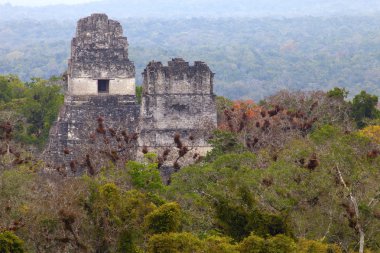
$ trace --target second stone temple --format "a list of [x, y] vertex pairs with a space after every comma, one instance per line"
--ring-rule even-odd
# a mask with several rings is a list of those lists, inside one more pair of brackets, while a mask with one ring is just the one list
[[147, 148], [150, 152], [159, 152], [164, 149], [176, 147], [173, 137], [178, 136], [184, 140], [191, 140], [194, 151], [201, 155], [205, 155], [211, 148], [207, 141], [210, 131], [217, 126], [217, 117], [213, 84], [214, 75], [208, 66], [202, 62], [196, 62], [192, 65], [180, 58], [173, 59], [166, 67], [160, 62], [151, 61], [143, 72], [143, 88], [141, 103], [137, 103], [135, 80], [135, 67], [128, 54], [128, 40], [123, 35], [123, 30], [120, 23], [110, 19], [104, 14], [94, 14], [78, 21], [76, 34], [72, 41], [71, 50], [67, 74], [67, 90], [65, 96], [65, 102], [58, 119], [51, 131], [47, 154], [48, 160], [56, 164], [66, 162], [72, 159], [66, 150], [80, 150], [81, 146], [86, 144], [93, 131], [99, 117], [104, 118], [108, 129], [125, 129], [138, 135], [136, 154], [137, 159]]

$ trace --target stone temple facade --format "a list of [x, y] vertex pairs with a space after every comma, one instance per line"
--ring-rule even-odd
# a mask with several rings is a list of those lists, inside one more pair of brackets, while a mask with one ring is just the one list
[[135, 95], [135, 69], [134, 65], [128, 58], [128, 43], [127, 38], [123, 36], [122, 27], [118, 21], [109, 20], [107, 16], [102, 14], [93, 14], [92, 16], [79, 20], [78, 23], [76, 35], [72, 40], [71, 47], [71, 59], [69, 59], [68, 80], [69, 94], [74, 95], [97, 95], [100, 93], [106, 93], [110, 95]]
[[148, 147], [171, 147], [173, 144], [173, 135], [180, 134], [183, 140], [193, 139], [193, 143], [186, 143], [188, 145], [197, 147], [199, 153], [204, 153], [208, 151], [210, 147], [206, 141], [207, 135], [212, 128], [216, 126], [216, 116], [215, 101], [213, 93], [213, 79], [214, 75], [206, 64], [202, 62], [195, 62], [194, 66], [191, 66], [182, 59], [174, 59], [165, 66], [160, 62], [150, 62], [144, 71], [143, 76], [143, 95], [140, 118], [140, 145], [144, 145]]
[[179, 58], [171, 60], [166, 67], [160, 62], [151, 61], [143, 72], [143, 92], [140, 105], [137, 103], [135, 91], [135, 67], [128, 57], [128, 43], [121, 26], [117, 21], [110, 20], [105, 14], [94, 14], [78, 21], [76, 36], [72, 41], [71, 52], [68, 70], [68, 82], [64, 105], [56, 122], [50, 133], [49, 143], [45, 153], [48, 161], [56, 164], [69, 162], [74, 154], [68, 155], [65, 150], [80, 150], [80, 146], [88, 142], [89, 137], [96, 127], [97, 121], [100, 117], [104, 118], [108, 128], [121, 129], [138, 134], [137, 147], [135, 151], [137, 159], [142, 156], [144, 150], [158, 153], [165, 149], [175, 147], [174, 136], [180, 136], [182, 141], [194, 152], [204, 156], [212, 147], [206, 142], [211, 129], [216, 127], [217, 121], [215, 99], [213, 92], [213, 79], [214, 75], [208, 66], [202, 62], [195, 62], [193, 66]]

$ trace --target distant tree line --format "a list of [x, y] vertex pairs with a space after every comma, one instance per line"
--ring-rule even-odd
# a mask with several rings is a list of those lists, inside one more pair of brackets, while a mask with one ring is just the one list
[[[305, 17], [293, 18], [266, 18], [256, 19], [232, 18], [208, 19], [204, 18], [180, 19], [124, 19], [122, 23], [130, 44], [130, 59], [135, 62], [137, 69], [137, 83], [141, 85], [142, 79], [140, 75], [148, 62], [154, 59], [165, 62], [174, 57], [183, 57], [189, 61], [200, 60], [207, 62], [216, 74], [215, 87], [217, 94], [234, 99], [252, 99], [258, 101], [282, 89], [299, 90], [329, 90], [335, 87], [346, 88], [352, 94], [356, 94], [363, 90], [379, 96], [380, 65], [379, 58], [380, 45], [379, 18], [375, 16], [330, 18]], [[70, 47], [70, 40], [75, 34], [75, 22], [19, 20], [10, 22], [0, 21], [0, 73], [18, 75], [24, 82], [33, 77], [41, 77], [46, 79], [53, 75], [59, 75], [66, 70]]]

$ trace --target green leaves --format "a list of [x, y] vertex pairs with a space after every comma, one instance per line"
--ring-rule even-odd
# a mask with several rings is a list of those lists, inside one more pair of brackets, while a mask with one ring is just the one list
[[25, 253], [23, 245], [25, 243], [19, 238], [11, 232], [5, 231], [7, 232], [0, 233], [0, 252], [3, 253]]
[[257, 160], [256, 155], [250, 152], [244, 152], [246, 153], [238, 154], [226, 154], [217, 158], [213, 163], [213, 167], [216, 169], [227, 168], [231, 169], [238, 170], [246, 168], [254, 168], [256, 165]]
[[150, 239], [148, 245], [148, 253], [198, 253], [202, 249], [202, 245], [200, 240], [190, 233], [166, 233], [162, 234], [153, 235]]
[[63, 96], [61, 93], [61, 87], [52, 85], [45, 80], [37, 78], [33, 78], [30, 83], [22, 83], [17, 77], [10, 75], [6, 76], [0, 76], [0, 122], [4, 120], [10, 120], [15, 127], [14, 135], [15, 139], [24, 143], [41, 145], [44, 144], [47, 139], [50, 129], [53, 123], [57, 118], [60, 107], [63, 103]]
[[127, 169], [130, 176], [131, 176], [131, 180], [134, 187], [145, 190], [154, 192], [159, 191], [164, 188], [158, 167], [158, 163], [141, 163], [133, 161], [129, 161], [126, 165], [126, 169]]
[[0, 76], [0, 104], [9, 102], [13, 99], [17, 99], [23, 97], [24, 95], [25, 88], [21, 81], [16, 76], [10, 75], [6, 75], [4, 76]]
[[174, 232], [179, 232], [181, 228], [182, 215], [180, 206], [176, 203], [175, 202], [164, 204], [146, 216], [146, 225], [149, 231], [154, 234]]
[[322, 144], [328, 141], [332, 138], [335, 138], [338, 134], [339, 136], [340, 132], [336, 127], [329, 125], [326, 125], [322, 126], [318, 129], [312, 133], [311, 132], [310, 138], [311, 136], [312, 140], [319, 144]]
[[143, 89], [142, 86], [136, 86], [135, 90], [136, 94], [136, 99], [138, 104], [141, 104], [142, 98]]
[[23, 114], [26, 119], [26, 123], [28, 123], [27, 130], [26, 134], [22, 138], [24, 141], [29, 142], [36, 144], [43, 144], [47, 139], [49, 132], [50, 128], [54, 122], [57, 118], [60, 107], [63, 103], [63, 96], [60, 92], [61, 87], [55, 86], [46, 86], [46, 81], [40, 80], [39, 79], [34, 83], [33, 83], [27, 91], [26, 96], [26, 100], [24, 104], [21, 109], [21, 113]]
[[338, 100], [343, 100], [348, 97], [349, 91], [344, 88], [334, 87], [335, 88], [327, 92], [327, 96], [331, 98], [340, 99]]
[[253, 206], [249, 208], [245, 208], [244, 204], [236, 205], [229, 204], [227, 200], [219, 200], [216, 204], [216, 215], [218, 223], [224, 234], [230, 236], [236, 240], [240, 241], [252, 233], [261, 237], [272, 236], [279, 234], [292, 234], [285, 221], [282, 217], [268, 213], [259, 210], [257, 206]]
[[271, 253], [296, 253], [296, 245], [293, 239], [290, 238], [283, 235], [277, 235], [266, 240], [266, 251], [264, 252]]
[[239, 153], [247, 151], [245, 147], [239, 142], [237, 135], [231, 132], [218, 130], [214, 132], [213, 137], [209, 142], [213, 145], [213, 150], [207, 154], [206, 160], [211, 161], [215, 160], [218, 156], [221, 156], [228, 153]]
[[362, 128], [362, 127], [366, 126], [364, 121], [367, 117], [367, 119], [374, 119], [380, 117], [379, 112], [376, 107], [378, 102], [378, 97], [374, 95], [369, 94], [365, 91], [361, 91], [361, 93], [355, 96], [352, 103], [353, 116], [357, 123], [358, 127]]
[[262, 238], [253, 234], [244, 239], [238, 246], [239, 252], [244, 253], [262, 253], [265, 246], [265, 240]]

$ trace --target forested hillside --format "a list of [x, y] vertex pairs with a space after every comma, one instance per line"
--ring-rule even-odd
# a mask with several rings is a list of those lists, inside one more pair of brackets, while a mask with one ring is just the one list
[[[295, 92], [281, 91], [257, 104], [252, 101], [232, 101], [222, 97], [217, 97], [218, 127], [210, 130], [209, 141], [215, 148], [204, 157], [193, 156], [193, 165], [186, 167], [174, 166], [175, 170], [166, 181], [159, 177], [166, 154], [155, 154], [143, 149], [144, 157], [139, 161], [134, 161], [118, 150], [131, 140], [122, 125], [118, 130], [107, 128], [104, 120], [99, 120], [99, 126], [89, 138], [89, 146], [78, 147], [75, 151], [78, 157], [67, 166], [50, 166], [42, 152], [47, 133], [58, 112], [62, 99], [57, 79], [44, 80], [36, 79], [25, 84], [14, 76], [0, 76], [0, 252], [13, 253], [35, 252], [54, 253], [58, 252], [205, 253], [376, 253], [380, 251], [380, 170], [380, 112], [377, 108], [378, 97], [362, 91], [351, 100], [347, 99], [347, 91], [338, 87], [328, 91]], [[180, 137], [173, 136], [173, 147], [168, 151], [184, 156], [191, 147], [185, 146]], [[112, 138], [118, 139], [119, 145], [112, 145]], [[61, 152], [68, 154], [74, 151], [67, 148]], [[85, 169], [78, 173], [79, 168]]]
[[0, 5], [0, 20], [31, 18], [40, 20], [55, 19], [77, 19], [95, 12], [105, 12], [112, 16], [119, 19], [129, 17], [133, 17], [144, 18], [148, 17], [169, 18], [175, 18], [210, 17], [214, 18], [221, 17], [262, 17], [271, 16], [284, 17], [307, 16], [359, 15], [377, 14], [380, 10], [380, 3], [375, 0], [321, 0], [317, 1], [311, 0], [237, 0], [233, 1], [225, 0], [183, 0], [179, 1], [173, 0], [128, 0], [127, 2], [123, 0], [101, 0], [84, 4], [70, 5], [53, 5], [49, 6], [35, 7], [28, 7], [5, 5]]
[[[288, 19], [272, 19], [268, 18], [258, 19], [208, 19], [200, 18], [167, 20], [161, 19], [133, 19], [121, 20], [130, 44], [130, 58], [136, 63], [138, 83], [142, 83], [140, 74], [151, 59], [165, 61], [173, 57], [183, 57], [188, 60], [202, 60], [208, 63], [216, 74], [216, 93], [231, 98], [251, 98], [259, 100], [281, 89], [302, 90], [322, 89], [327, 90], [335, 86], [345, 87], [354, 95], [362, 89], [375, 94], [380, 94], [379, 86], [380, 68], [380, 17], [356, 17], [322, 18], [303, 17]], [[75, 22], [41, 21], [23, 20], [25, 21], [5, 21], [0, 23], [0, 73], [9, 73], [18, 74], [24, 81], [35, 76], [47, 78], [53, 75], [59, 75], [65, 71], [70, 48], [70, 41], [75, 32]]]
[[[309, 253], [380, 253], [380, 16], [380, 2], [376, 0], [233, 0], [106, 0], [87, 4], [71, 6], [19, 7], [0, 4], [0, 253]], [[95, 102], [91, 105], [96, 113], [93, 124], [78, 126], [89, 131], [82, 145], [75, 139], [73, 118], [65, 124], [54, 124], [63, 114], [65, 75], [70, 49], [70, 42], [75, 33], [76, 19], [94, 11], [105, 12], [112, 18], [121, 21], [129, 42], [129, 57], [136, 65], [137, 84], [141, 84], [144, 67], [152, 60], [165, 62], [177, 56], [189, 61], [205, 61], [215, 73], [217, 124], [202, 126], [202, 135], [213, 148], [206, 154], [196, 153], [197, 134], [185, 137], [173, 132], [172, 144], [162, 150], [154, 149], [139, 139], [139, 133], [122, 124], [111, 127]], [[48, 156], [49, 135], [60, 135], [56, 128], [62, 128], [70, 136], [57, 151], [65, 157], [64, 162], [58, 162]], [[89, 106], [81, 99], [81, 105], [65, 100], [68, 106], [78, 107], [77, 114], [86, 114], [81, 106]], [[142, 86], [136, 86], [136, 102], [144, 104]], [[107, 103], [113, 104], [118, 100], [105, 96]]]

